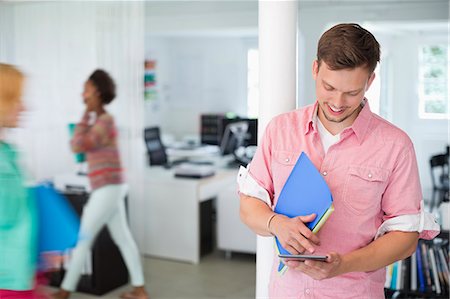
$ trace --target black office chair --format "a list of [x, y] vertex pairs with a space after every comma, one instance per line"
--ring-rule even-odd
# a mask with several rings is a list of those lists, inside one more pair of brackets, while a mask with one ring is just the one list
[[166, 165], [168, 161], [167, 162], [167, 157], [165, 149], [160, 137], [160, 132], [159, 127], [149, 127], [144, 130], [144, 138], [146, 145], [149, 161], [149, 165], [153, 166], [158, 165]]
[[433, 156], [430, 159], [430, 164], [432, 183], [432, 192], [431, 205], [430, 209], [432, 212], [434, 208], [438, 208], [441, 203], [449, 201], [449, 147], [447, 147], [447, 153]]

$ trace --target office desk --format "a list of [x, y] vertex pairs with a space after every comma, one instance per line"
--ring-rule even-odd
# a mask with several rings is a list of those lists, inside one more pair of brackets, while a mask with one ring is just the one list
[[142, 229], [144, 237], [142, 249], [144, 254], [159, 257], [194, 263], [199, 263], [201, 252], [201, 212], [203, 204], [212, 204], [211, 200], [219, 195], [221, 191], [235, 184], [238, 169], [217, 169], [215, 176], [199, 179], [174, 178], [174, 169], [166, 169], [162, 167], [155, 166], [146, 168], [145, 179], [145, 203], [142, 211], [145, 215]]

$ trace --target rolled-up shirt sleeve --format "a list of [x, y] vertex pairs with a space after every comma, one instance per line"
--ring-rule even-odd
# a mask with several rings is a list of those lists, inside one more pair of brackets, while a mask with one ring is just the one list
[[399, 216], [389, 219], [382, 224], [379, 228], [376, 235], [375, 239], [381, 236], [390, 231], [419, 232], [419, 238], [428, 240], [432, 239], [438, 235], [440, 231], [440, 227], [433, 216], [433, 215], [424, 210], [423, 200], [421, 204], [420, 212], [416, 214], [404, 215]]
[[384, 214], [382, 223], [378, 230], [375, 239], [390, 231], [419, 232], [419, 238], [427, 239], [431, 239], [439, 234], [440, 228], [433, 216], [424, 210], [424, 206], [421, 189], [416, 158], [412, 142], [398, 159], [398, 162], [389, 179], [388, 184], [383, 196], [382, 203], [382, 207]]
[[269, 205], [269, 207], [273, 208], [274, 200], [274, 191], [271, 168], [271, 123], [269, 123], [262, 138], [260, 143], [257, 148], [255, 155], [247, 168], [241, 167], [237, 179], [239, 191], [240, 193], [260, 199]]

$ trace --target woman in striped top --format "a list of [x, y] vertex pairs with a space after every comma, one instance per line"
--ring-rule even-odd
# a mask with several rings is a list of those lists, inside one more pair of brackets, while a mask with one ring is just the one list
[[119, 248], [128, 269], [133, 287], [132, 291], [120, 296], [125, 299], [149, 299], [144, 286], [144, 280], [142, 267], [138, 250], [127, 224], [124, 199], [126, 192], [126, 187], [123, 183], [122, 171], [117, 143], [117, 130], [115, 126], [113, 117], [106, 111], [104, 106], [110, 103], [115, 97], [115, 84], [109, 74], [102, 70], [96, 70], [85, 83], [83, 97], [86, 109], [81, 121], [76, 127], [71, 143], [72, 150], [76, 153], [86, 153], [89, 171], [88, 175], [93, 191], [87, 204], [84, 208], [81, 221], [80, 236], [69, 266], [59, 291], [53, 294], [53, 298], [60, 299], [68, 298], [71, 292], [75, 290], [78, 282], [83, 264], [93, 242], [102, 227], [106, 224], [113, 240]]

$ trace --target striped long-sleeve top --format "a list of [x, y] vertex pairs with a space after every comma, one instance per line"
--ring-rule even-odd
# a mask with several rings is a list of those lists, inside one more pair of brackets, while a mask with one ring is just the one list
[[119, 153], [117, 145], [117, 130], [115, 126], [113, 117], [107, 113], [103, 113], [98, 117], [93, 125], [88, 125], [88, 114], [85, 115], [79, 124], [77, 124], [71, 143], [72, 152], [79, 153], [83, 152], [86, 154], [89, 172], [88, 173], [92, 189], [94, 190], [106, 185], [115, 184], [119, 184], [123, 182], [122, 171]]

